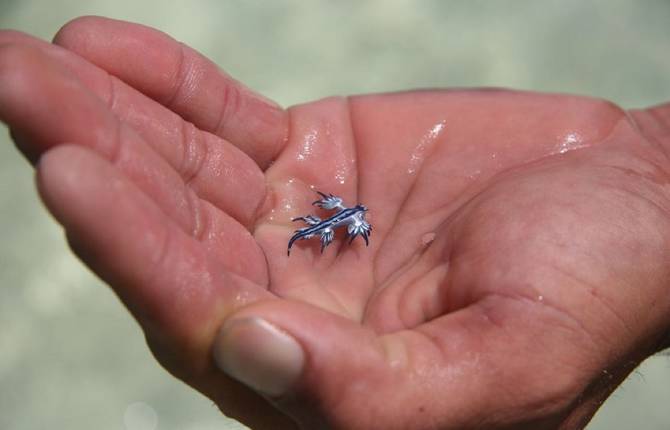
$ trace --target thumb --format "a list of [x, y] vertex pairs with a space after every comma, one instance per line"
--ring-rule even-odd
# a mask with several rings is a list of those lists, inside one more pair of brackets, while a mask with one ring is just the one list
[[[214, 358], [220, 369], [260, 393], [305, 428], [400, 429], [493, 427], [526, 423], [531, 428], [554, 428], [569, 414], [577, 394], [581, 392], [589, 379], [583, 366], [559, 366], [547, 358], [552, 357], [560, 363], [584, 363], [585, 348], [573, 348], [584, 339], [570, 330], [555, 328], [562, 319], [547, 315], [539, 306], [530, 306], [518, 300], [484, 301], [440, 317], [412, 329], [379, 335], [371, 328], [304, 303], [281, 300], [270, 300], [255, 303], [237, 312], [226, 320], [214, 345]], [[529, 330], [529, 318], [534, 324]]]
[[374, 332], [358, 323], [304, 303], [281, 300], [271, 300], [253, 304], [235, 313], [225, 321], [215, 342], [213, 352], [215, 362], [221, 370], [263, 395], [278, 407], [309, 428], [334, 427], [358, 428], [350, 422], [334, 422], [341, 419], [361, 416], [361, 409], [372, 407], [361, 402], [361, 393], [364, 397], [382, 388], [377, 385], [391, 382], [387, 375], [389, 368], [383, 344]]

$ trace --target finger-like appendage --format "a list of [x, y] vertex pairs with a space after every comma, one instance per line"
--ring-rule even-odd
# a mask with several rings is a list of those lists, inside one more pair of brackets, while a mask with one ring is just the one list
[[[270, 295], [264, 288], [224, 270], [199, 242], [185, 233], [170, 219], [142, 192], [113, 166], [90, 150], [75, 145], [61, 145], [45, 154], [39, 162], [37, 182], [40, 193], [46, 205], [65, 229], [69, 240], [77, 254], [98, 274], [112, 286], [150, 335], [170, 339], [192, 352], [203, 352], [208, 345], [221, 318], [238, 307]], [[207, 360], [200, 356], [202, 364]]]
[[[389, 429], [420, 428], [490, 428], [547, 419], [560, 422], [602, 364], [592, 360], [591, 349], [582, 347], [588, 339], [567, 327], [561, 319], [549, 321], [540, 307], [529, 309], [521, 301], [509, 306], [495, 301], [472, 306], [444, 316], [413, 330], [405, 330], [381, 336], [349, 320], [303, 303], [284, 301], [253, 304], [230, 317], [225, 323], [215, 345], [214, 354], [220, 367], [233, 377], [273, 399], [279, 407], [301, 420], [305, 428]], [[528, 327], [528, 318], [535, 318], [535, 327]]]
[[287, 114], [282, 108], [253, 92], [221, 70], [218, 66], [194, 50], [176, 41], [164, 33], [141, 25], [99, 17], [83, 17], [72, 21], [63, 27], [55, 37], [54, 42], [73, 51], [152, 98], [163, 104], [200, 128], [209, 131], [230, 141], [249, 155], [263, 168], [279, 153], [286, 139], [288, 122]]
[[[228, 215], [197, 197], [194, 192], [184, 185], [182, 178], [131, 129], [119, 121], [100, 100], [85, 89], [77, 81], [50, 61], [39, 50], [11, 45], [0, 48], [0, 119], [6, 122], [19, 137], [18, 145], [34, 159], [46, 150], [63, 142], [73, 142], [90, 147], [112, 162], [186, 232], [202, 241], [220, 259], [225, 267], [260, 284], [268, 282], [262, 252], [249, 232]], [[243, 187], [232, 191], [240, 193], [254, 188], [254, 184], [237, 184]], [[262, 195], [246, 210], [251, 214]], [[256, 177], [256, 188], [262, 188], [262, 178]]]
[[313, 226], [318, 224], [322, 221], [319, 217], [312, 215], [305, 215], [307, 216], [293, 218], [291, 221], [295, 222], [296, 221], [302, 221], [309, 225], [309, 226]]
[[322, 230], [320, 239], [321, 245], [321, 252], [322, 254], [324, 250], [333, 240], [334, 236], [334, 232], [333, 230], [328, 228], [329, 229]]
[[327, 195], [318, 191], [317, 192], [322, 198], [313, 202], [312, 204], [326, 210], [340, 209], [344, 209], [343, 200], [339, 197], [331, 195], [333, 194]]
[[251, 302], [274, 298], [264, 289], [224, 270], [198, 242], [181, 231], [154, 203], [110, 164], [88, 149], [72, 145], [62, 145], [47, 152], [39, 161], [37, 181], [41, 196], [52, 213], [64, 227], [72, 247], [84, 262], [112, 287], [141, 324], [154, 354], [169, 371], [212, 398], [226, 414], [244, 421], [255, 428], [267, 429], [284, 428], [279, 424], [285, 420], [258, 396], [239, 384], [214, 372], [210, 353], [212, 340], [226, 315]]
[[[70, 51], [16, 31], [0, 31], [0, 44], [7, 43], [19, 47], [34, 48], [44, 55], [44, 59], [65, 70], [75, 77], [84, 87], [103, 101], [110, 111], [139, 134], [141, 138], [176, 170], [201, 199], [207, 200], [245, 225], [250, 225], [264, 196], [265, 187], [262, 173], [254, 161], [233, 145], [210, 133], [200, 130], [171, 111], [103, 70]], [[21, 62], [7, 67], [21, 68]]]

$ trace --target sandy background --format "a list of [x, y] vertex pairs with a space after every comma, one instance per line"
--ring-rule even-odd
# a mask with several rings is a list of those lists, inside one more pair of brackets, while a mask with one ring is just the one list
[[[547, 1], [192, 1], [71, 0], [67, 1], [0, 0], [0, 27], [18, 29], [49, 39], [66, 20], [89, 13], [151, 24], [198, 49], [222, 65], [231, 74], [284, 105], [331, 95], [425, 87], [464, 86], [495, 86], [586, 94], [610, 99], [627, 107], [641, 107], [670, 99], [670, 1], [579, 0]], [[43, 209], [33, 190], [32, 170], [14, 149], [4, 129], [0, 132], [0, 429], [31, 429], [199, 430], [244, 428], [222, 416], [213, 404], [169, 376], [152, 358], [136, 325], [111, 292], [93, 276], [69, 253], [60, 231]], [[605, 404], [588, 430], [620, 429], [653, 430], [670, 429], [670, 358], [659, 356], [648, 359]]]

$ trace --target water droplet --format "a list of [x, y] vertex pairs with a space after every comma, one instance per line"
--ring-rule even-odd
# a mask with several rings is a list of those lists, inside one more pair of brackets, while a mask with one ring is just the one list
[[410, 157], [407, 173], [411, 175], [416, 173], [423, 162], [428, 148], [433, 145], [438, 138], [442, 133], [446, 124], [446, 120], [442, 120], [431, 127], [429, 131], [423, 136], [415, 148]]
[[572, 132], [565, 135], [557, 147], [556, 150], [557, 153], [563, 154], [569, 151], [585, 146], [582, 136], [574, 132]]
[[313, 153], [315, 144], [319, 136], [318, 130], [313, 130], [303, 136], [304, 138], [301, 145], [300, 150], [297, 155], [297, 160], [304, 161], [311, 157]]

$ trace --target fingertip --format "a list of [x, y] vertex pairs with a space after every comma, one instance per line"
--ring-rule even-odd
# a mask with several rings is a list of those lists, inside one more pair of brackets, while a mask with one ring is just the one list
[[36, 178], [38, 189], [41, 193], [47, 191], [60, 182], [64, 178], [60, 173], [65, 173], [66, 182], [70, 182], [72, 178], [67, 178], [67, 174], [74, 175], [78, 173], [75, 169], [67, 169], [66, 165], [80, 156], [75, 145], [66, 144], [62, 144], [51, 149], [43, 153], [36, 162]]
[[[331, 384], [339, 385], [342, 381], [335, 374], [361, 366], [371, 368], [384, 363], [384, 353], [373, 331], [351, 320], [303, 302], [287, 300], [263, 300], [244, 307], [226, 318], [213, 351], [215, 357], [224, 369], [225, 361], [220, 354], [230, 342], [250, 342], [244, 347], [247, 354], [249, 346], [257, 342], [251, 335], [239, 336], [230, 336], [231, 330], [237, 331], [243, 328], [245, 332], [272, 332], [287, 342], [294, 342], [291, 353], [293, 358], [298, 356], [296, 345], [300, 347], [301, 353], [299, 375], [293, 366], [293, 376], [301, 380], [291, 382], [290, 386], [292, 390], [318, 391], [332, 388]], [[354, 351], [357, 358], [352, 359]], [[259, 334], [259, 338], [266, 336]]]
[[33, 65], [41, 60], [39, 51], [35, 48], [11, 42], [0, 44], [0, 101], [0, 119], [7, 121], [12, 118], [9, 118], [11, 103], [17, 94], [21, 94], [23, 87], [28, 86], [33, 74], [25, 72], [33, 70]]
[[39, 81], [36, 71], [45, 69], [49, 66], [41, 59], [41, 55], [36, 48], [11, 42], [0, 44], [0, 121], [4, 122], [11, 128], [10, 135], [17, 147], [32, 164], [36, 161], [41, 150], [27, 135], [31, 133], [23, 130], [22, 124], [25, 118], [30, 116], [30, 108], [27, 102], [33, 96], [37, 94], [34, 89], [37, 80], [39, 86]]
[[100, 170], [104, 161], [92, 151], [78, 145], [70, 144], [61, 144], [45, 152], [38, 160], [36, 166], [36, 184], [39, 195], [49, 209], [57, 219], [62, 220], [64, 211], [75, 196], [76, 192], [85, 192], [85, 189], [96, 184], [93, 176], [87, 174], [90, 169]]
[[[341, 419], [355, 418], [361, 409], [382, 407], [383, 402], [376, 401], [375, 393], [388, 394], [385, 390], [400, 379], [389, 371], [386, 352], [374, 332], [356, 322], [303, 302], [287, 300], [264, 300], [244, 307], [227, 318], [213, 345], [212, 355], [217, 367], [228, 375], [263, 395], [275, 406], [303, 424], [310, 423], [306, 428], [313, 428], [313, 422], [331, 421], [333, 410], [337, 409]], [[359, 426], [340, 425], [343, 428], [374, 428], [367, 424]]]
[[220, 369], [230, 376], [262, 394], [274, 397], [286, 394], [298, 381], [302, 373], [305, 363], [305, 354], [299, 342], [287, 332], [259, 317], [234, 318], [225, 323], [215, 341], [213, 353], [215, 361]]
[[95, 28], [99, 21], [104, 18], [92, 15], [84, 15], [72, 19], [64, 24], [53, 37], [52, 42], [57, 45], [65, 47], [84, 46], [83, 42], [84, 42], [95, 33], [90, 31]]
[[[8, 43], [0, 46], [0, 119], [11, 127], [13, 136], [18, 147], [31, 161], [35, 161], [40, 153], [63, 141], [97, 142], [89, 137], [100, 121], [109, 124], [113, 119], [110, 115], [100, 115], [100, 111], [104, 108], [100, 100], [84, 89], [80, 83], [63, 65], [49, 57], [40, 47], [24, 44]], [[106, 141], [107, 133], [99, 139]], [[72, 123], [78, 127], [65, 127]], [[72, 116], [77, 116], [76, 121], [72, 122]]]

